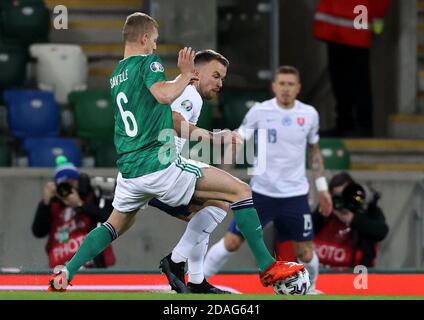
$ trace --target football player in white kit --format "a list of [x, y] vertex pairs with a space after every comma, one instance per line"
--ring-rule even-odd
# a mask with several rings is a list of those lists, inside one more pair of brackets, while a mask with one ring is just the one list
[[[200, 207], [193, 204], [189, 206], [171, 207], [156, 199], [149, 201], [149, 205], [157, 208], [175, 217], [185, 220], [190, 221], [183, 236], [170, 254], [161, 261], [160, 267], [167, 276], [172, 289], [180, 293], [230, 293], [210, 285], [206, 280], [203, 273], [204, 257], [208, 247], [209, 235], [225, 217], [229, 209], [229, 203], [222, 201], [208, 201]], [[198, 71], [199, 80], [196, 84], [188, 85], [184, 91], [171, 105], [173, 115], [174, 127], [185, 125], [196, 125], [200, 115], [204, 98], [208, 100], [213, 99], [221, 89], [229, 63], [227, 59], [213, 50], [204, 50], [196, 53], [195, 64]], [[187, 139], [175, 137], [177, 152], [181, 153]], [[189, 291], [185, 290], [183, 281], [184, 277], [184, 268], [186, 259], [188, 263], [188, 281], [187, 286]], [[205, 234], [204, 240], [194, 246], [193, 240], [197, 238], [198, 231]], [[205, 129], [197, 128], [196, 133], [200, 136], [213, 134]], [[206, 163], [196, 162], [198, 167], [208, 167]], [[184, 133], [184, 127], [180, 130]]]
[[[314, 234], [310, 209], [308, 203], [309, 184], [306, 174], [306, 148], [309, 148], [311, 164], [319, 197], [320, 212], [324, 215], [329, 215], [332, 210], [332, 202], [324, 174], [324, 168], [319, 146], [319, 116], [315, 108], [296, 99], [300, 91], [301, 86], [299, 73], [297, 69], [291, 66], [282, 66], [276, 72], [272, 87], [275, 97], [271, 99], [255, 105], [250, 109], [238, 131], [241, 136], [247, 140], [251, 137], [255, 129], [266, 129], [267, 133], [265, 168], [262, 173], [252, 177], [250, 184], [252, 188], [254, 203], [263, 227], [273, 220], [277, 233], [277, 240], [282, 241], [291, 240], [298, 260], [306, 266], [312, 282], [316, 280], [319, 268], [318, 256], [313, 251], [312, 241]], [[242, 245], [244, 239], [233, 220], [226, 235], [209, 250], [205, 259], [204, 273], [207, 278], [215, 274]], [[260, 144], [258, 154], [262, 153]]]

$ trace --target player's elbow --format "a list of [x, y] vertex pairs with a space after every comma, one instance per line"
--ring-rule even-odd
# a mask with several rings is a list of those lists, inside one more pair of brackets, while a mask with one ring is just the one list
[[171, 104], [172, 102], [170, 98], [171, 97], [169, 97], [164, 94], [158, 93], [160, 94], [154, 94], [155, 99], [161, 104]]
[[172, 101], [171, 97], [164, 95], [157, 95], [159, 96], [155, 97], [158, 102], [162, 104], [171, 104], [172, 102]]

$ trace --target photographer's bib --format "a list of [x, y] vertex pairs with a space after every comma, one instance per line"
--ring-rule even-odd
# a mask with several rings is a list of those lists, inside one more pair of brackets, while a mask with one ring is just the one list
[[[87, 233], [79, 231], [80, 232], [74, 232], [68, 236], [65, 242], [63, 237], [62, 241], [55, 242], [49, 253], [49, 267], [53, 268], [58, 265], [63, 265], [71, 259], [81, 245]], [[94, 263], [91, 261], [84, 266], [88, 267]], [[62, 233], [61, 237], [64, 235]]]
[[333, 267], [351, 267], [353, 261], [356, 266], [359, 264], [363, 253], [359, 250], [356, 250], [355, 259], [353, 260], [354, 248], [354, 242], [352, 238], [352, 230], [336, 218], [330, 218], [330, 219], [319, 232], [314, 239], [314, 250], [319, 258], [320, 264]]

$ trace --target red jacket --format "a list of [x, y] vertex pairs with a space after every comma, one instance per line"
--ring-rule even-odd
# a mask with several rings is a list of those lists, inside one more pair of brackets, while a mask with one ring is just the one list
[[362, 250], [354, 250], [354, 242], [351, 229], [349, 228], [336, 217], [332, 214], [328, 219], [327, 223], [325, 224], [315, 237], [314, 242], [314, 249], [318, 256], [321, 265], [335, 267], [349, 267], [353, 265], [359, 265], [362, 257]]
[[[390, 4], [390, 0], [320, 0], [315, 14], [314, 31], [314, 36], [318, 39], [350, 46], [365, 48], [371, 48], [372, 32], [372, 24], [375, 19], [382, 19], [387, 13]], [[354, 22], [359, 13], [355, 13], [355, 7], [360, 5], [365, 6], [368, 10], [368, 29], [355, 29]]]
[[[363, 253], [359, 247], [356, 251], [355, 248], [352, 232], [349, 228], [333, 215], [328, 218], [326, 223], [318, 233], [313, 241], [314, 250], [318, 257], [321, 265], [327, 267], [343, 267], [348, 268], [356, 265], [360, 265]], [[287, 261], [295, 261], [297, 260], [291, 240], [282, 242], [276, 241], [275, 246], [275, 254], [278, 260]], [[375, 245], [375, 250], [377, 250], [377, 245]], [[375, 261], [373, 261], [374, 266]]]
[[[97, 197], [84, 197], [85, 204], [81, 209], [77, 209], [78, 211], [66, 206], [56, 198], [53, 198], [50, 205], [46, 205], [41, 201], [38, 206], [32, 229], [35, 236], [40, 237], [44, 237], [48, 235], [48, 240], [46, 245], [46, 249], [49, 259], [49, 266], [53, 268], [58, 265], [63, 265], [71, 259], [80, 246], [86, 235], [96, 226], [99, 221], [104, 221], [106, 217], [102, 216], [106, 213], [101, 211], [110, 207], [107, 204], [103, 209], [97, 208]], [[87, 267], [106, 267], [115, 264], [115, 258], [111, 244], [110, 244], [100, 256], [84, 265]]]

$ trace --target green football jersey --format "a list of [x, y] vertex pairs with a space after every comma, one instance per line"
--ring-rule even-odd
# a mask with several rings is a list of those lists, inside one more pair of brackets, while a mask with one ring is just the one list
[[148, 55], [132, 56], [119, 62], [110, 79], [111, 93], [114, 104], [114, 113], [115, 125], [114, 142], [119, 158], [117, 162], [118, 168], [124, 178], [135, 178], [167, 168], [176, 157], [174, 138], [172, 134], [173, 127], [172, 112], [170, 106], [161, 104], [154, 98], [149, 89], [154, 83], [165, 81], [164, 69], [158, 55], [152, 54]]

